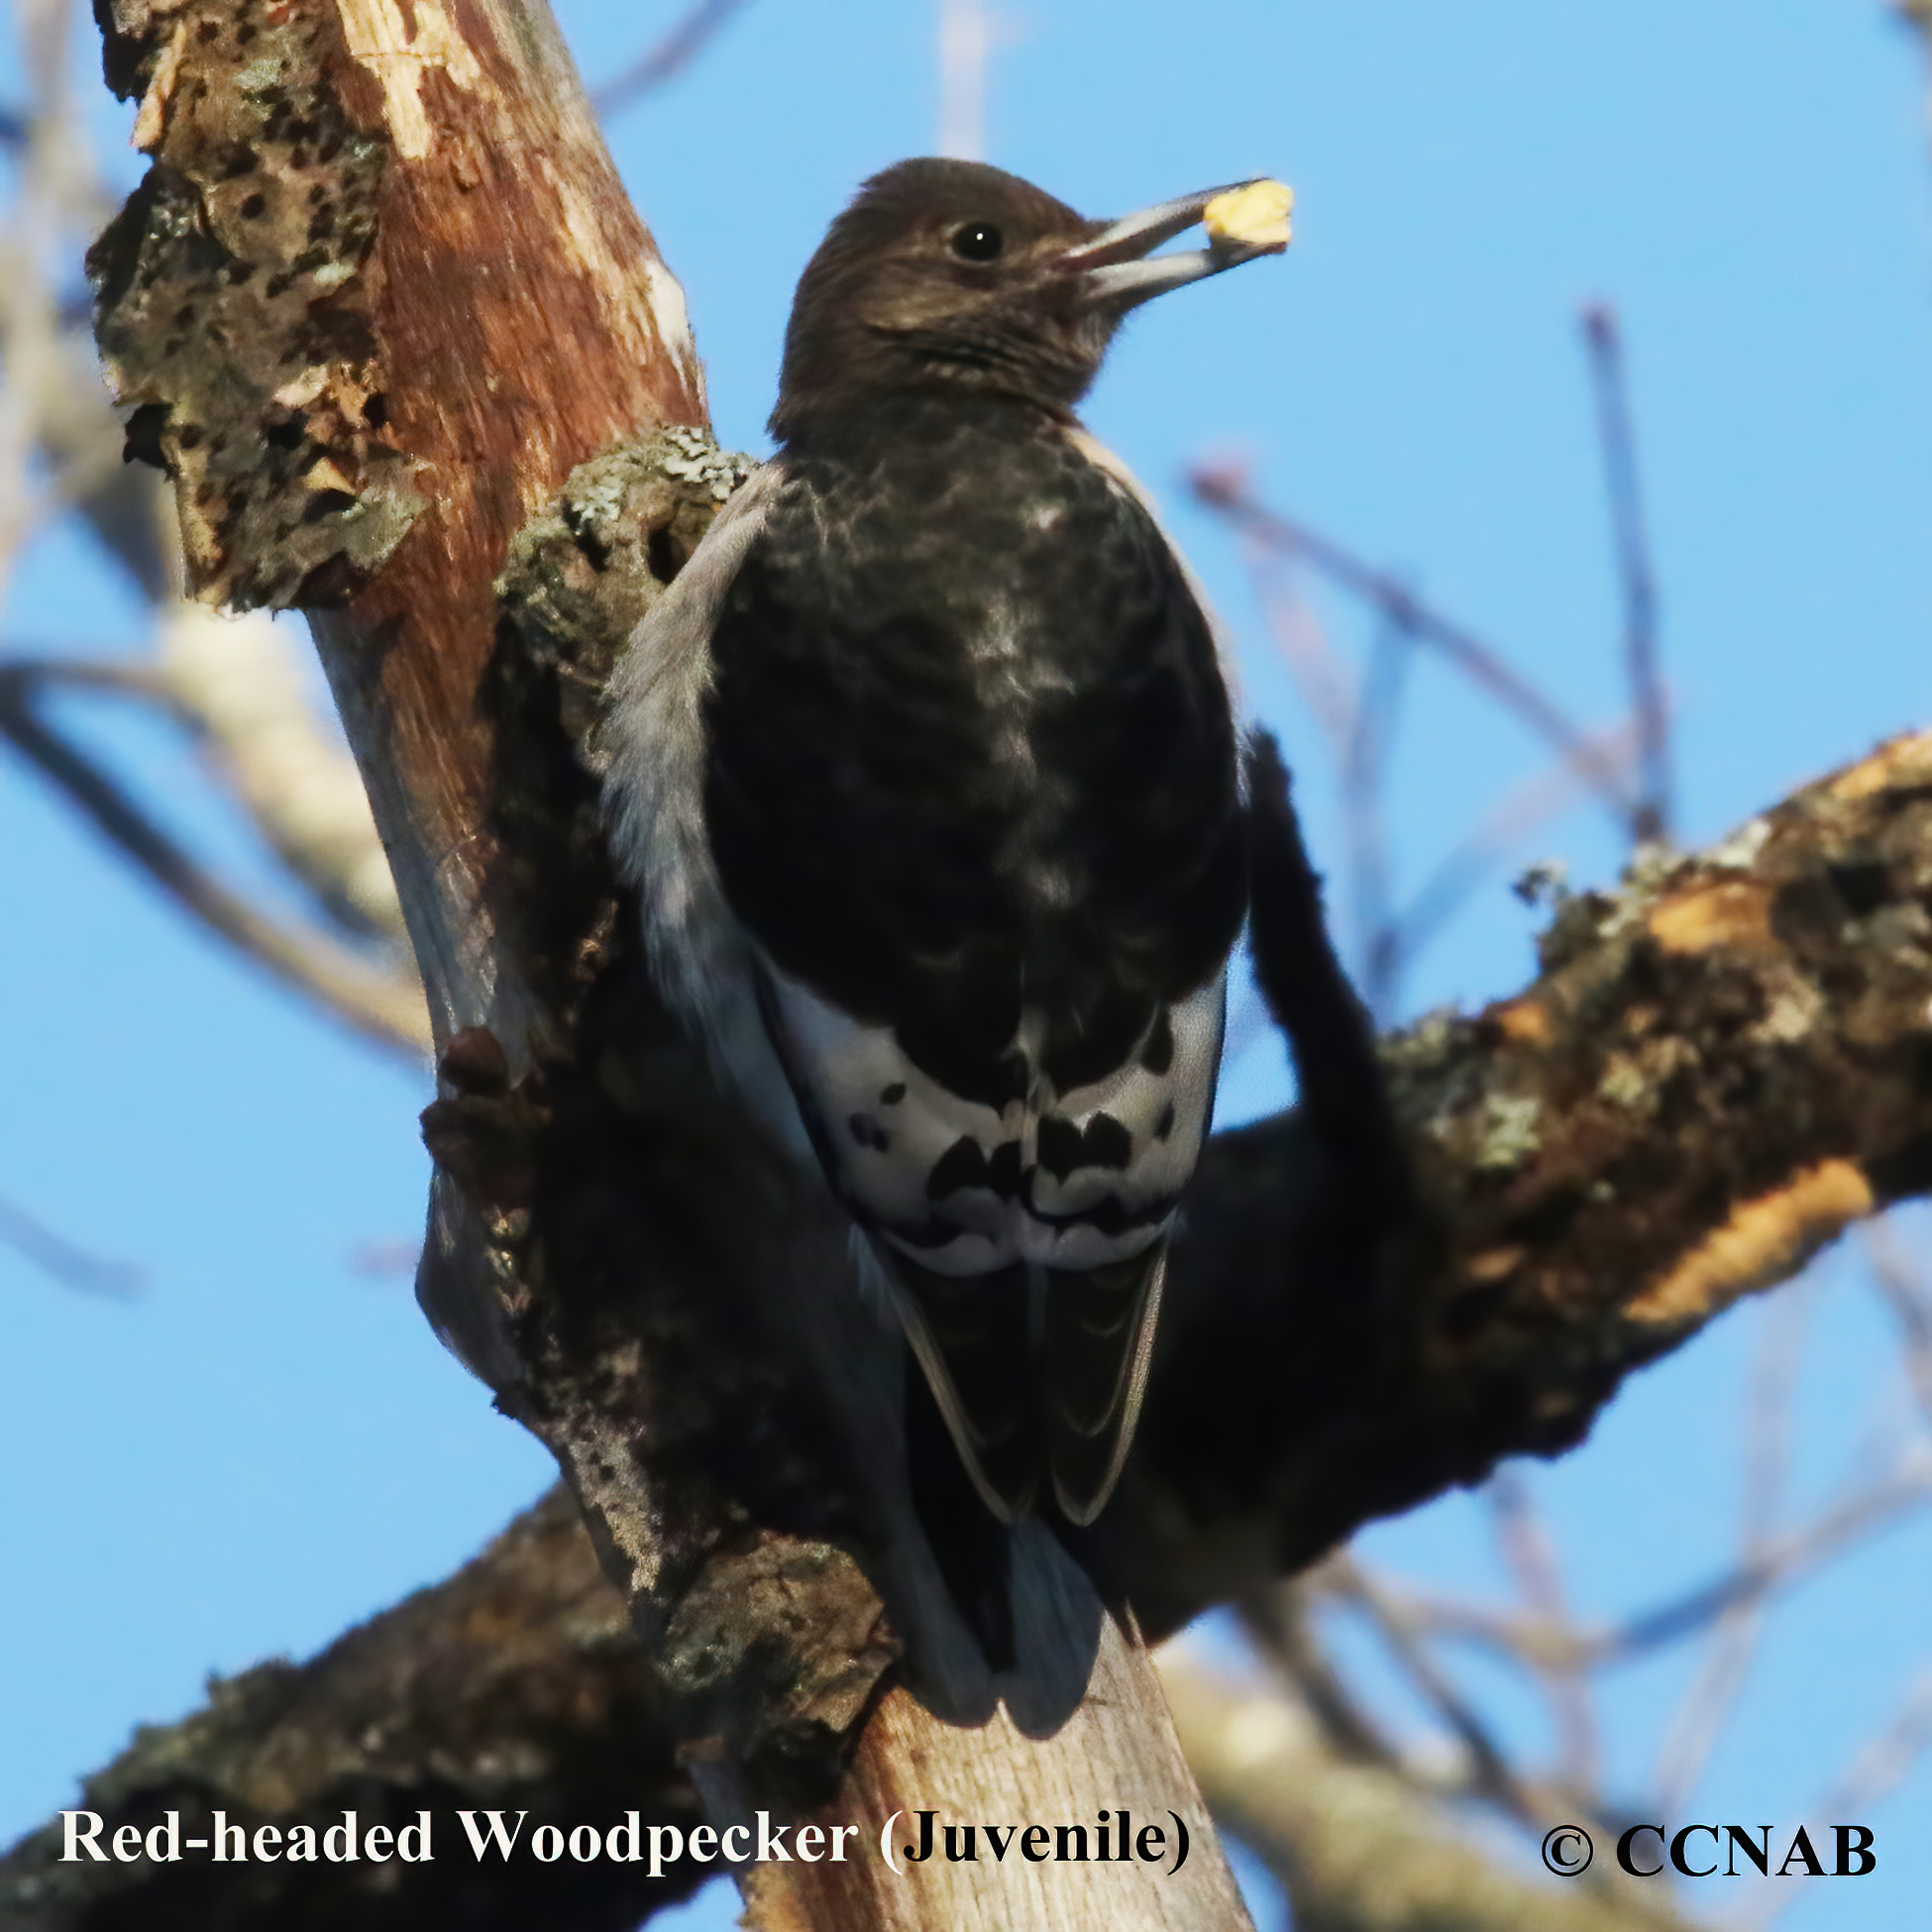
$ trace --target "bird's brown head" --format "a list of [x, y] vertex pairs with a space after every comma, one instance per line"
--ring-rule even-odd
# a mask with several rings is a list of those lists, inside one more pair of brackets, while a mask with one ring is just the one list
[[[1272, 181], [1202, 191], [1113, 223], [1090, 220], [1020, 177], [982, 163], [926, 159], [904, 161], [871, 179], [834, 223], [801, 278], [789, 324], [778, 403], [770, 427], [782, 441], [845, 418], [885, 391], [972, 391], [1018, 399], [1053, 413], [1068, 413], [1090, 385], [1123, 315], [1151, 296], [1287, 246], [1287, 192]], [[1206, 217], [1212, 241], [1207, 249], [1156, 257], [1150, 252]]]

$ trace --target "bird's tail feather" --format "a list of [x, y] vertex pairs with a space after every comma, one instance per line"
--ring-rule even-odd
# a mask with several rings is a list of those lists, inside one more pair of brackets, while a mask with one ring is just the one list
[[988, 1275], [959, 1278], [938, 1275], [880, 1243], [879, 1255], [909, 1340], [973, 1487], [998, 1522], [1011, 1525], [1030, 1514], [1045, 1481], [1061, 1514], [1075, 1525], [1090, 1525], [1108, 1501], [1124, 1465], [1142, 1402], [1165, 1272], [1166, 1242], [1161, 1239], [1139, 1255], [1082, 1272], [1043, 1270], [1021, 1262]]
[[1058, 1508], [1075, 1526], [1091, 1525], [1112, 1494], [1131, 1444], [1145, 1390], [1166, 1267], [1167, 1243], [1163, 1238], [1142, 1254], [1080, 1273], [1052, 1272], [1047, 1276], [1039, 1386], [1045, 1412], [1046, 1458]]
[[941, 1276], [889, 1251], [884, 1258], [908, 1338], [966, 1470], [985, 1505], [1001, 1523], [1011, 1525], [1028, 1513], [1036, 1493], [1040, 1469], [1039, 1430], [1026, 1363], [1031, 1352], [1032, 1287], [1026, 1263], [1017, 1263], [991, 1274], [960, 1278]]

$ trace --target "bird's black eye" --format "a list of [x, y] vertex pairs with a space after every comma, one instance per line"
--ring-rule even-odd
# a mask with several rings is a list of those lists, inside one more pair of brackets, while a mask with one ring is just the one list
[[1005, 243], [1001, 229], [988, 223], [974, 222], [964, 224], [953, 233], [950, 246], [955, 255], [969, 262], [981, 263], [993, 261], [1003, 253]]

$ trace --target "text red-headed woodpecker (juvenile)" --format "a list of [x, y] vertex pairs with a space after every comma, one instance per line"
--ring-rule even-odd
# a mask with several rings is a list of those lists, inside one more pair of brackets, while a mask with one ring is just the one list
[[[1092, 1521], [1116, 1484], [1141, 1403], [1172, 1224], [1210, 1125], [1221, 1047], [1227, 962], [1246, 910], [1246, 857], [1238, 734], [1214, 638], [1189, 577], [1132, 480], [1074, 417], [1124, 314], [1147, 299], [1286, 245], [1287, 191], [1268, 181], [1189, 195], [1117, 222], [1091, 221], [1024, 181], [984, 164], [926, 160], [902, 162], [864, 185], [805, 269], [790, 322], [773, 429], [779, 452], [736, 494], [640, 626], [612, 689], [607, 737], [615, 850], [643, 902], [647, 947], [666, 994], [771, 1127], [819, 1169], [862, 1233], [977, 1490], [1005, 1522], [1052, 1504], [1076, 1525]], [[1160, 256], [1158, 246], [1206, 219], [1210, 246]]]

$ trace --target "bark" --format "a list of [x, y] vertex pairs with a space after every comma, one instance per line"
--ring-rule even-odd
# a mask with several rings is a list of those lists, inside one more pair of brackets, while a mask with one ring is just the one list
[[[178, 1810], [182, 1837], [211, 1837], [215, 1811], [253, 1837], [262, 1826], [338, 1828], [347, 1809], [366, 1827], [403, 1828], [432, 1813], [431, 1861], [214, 1864], [188, 1853], [177, 1863], [64, 1862], [61, 1820], [21, 1841], [0, 1864], [0, 1923], [11, 1932], [122, 1932], [122, 1927], [192, 1926], [202, 1932], [356, 1927], [394, 1932], [443, 1923], [471, 1932], [517, 1932], [534, 1925], [620, 1932], [701, 1884], [711, 1868], [681, 1859], [654, 1883], [641, 1866], [615, 1862], [539, 1864], [526, 1848], [541, 1825], [610, 1827], [636, 1806], [646, 1821], [694, 1825], [701, 1815], [688, 1778], [678, 1769], [651, 1671], [625, 1626], [622, 1603], [598, 1572], [573, 1501], [558, 1490], [447, 1582], [411, 1597], [299, 1666], [273, 1662], [213, 1685], [208, 1705], [176, 1726], [143, 1728], [125, 1755], [85, 1782], [79, 1803], [104, 1819], [103, 1847], [128, 1824], [145, 1833]], [[458, 1815], [460, 1809], [527, 1811], [519, 1855], [500, 1863], [472, 1860]]]
[[[103, 1843], [125, 1824], [146, 1831], [174, 1807], [186, 1836], [203, 1835], [216, 1808], [249, 1827], [331, 1826], [352, 1806], [363, 1823], [406, 1824], [431, 1807], [438, 1831], [434, 1863], [380, 1867], [259, 1865], [212, 1874], [206, 1865], [61, 1865], [58, 1820], [0, 1858], [0, 1922], [12, 1932], [111, 1932], [122, 1926], [188, 1923], [216, 1932], [275, 1927], [461, 1925], [468, 1932], [532, 1925], [628, 1928], [718, 1870], [685, 1858], [655, 1882], [633, 1863], [473, 1863], [454, 1812], [463, 1807], [527, 1813], [523, 1843], [541, 1826], [610, 1825], [633, 1803], [645, 1820], [691, 1826], [699, 1812], [618, 1596], [603, 1578], [572, 1498], [560, 1487], [447, 1583], [412, 1597], [303, 1665], [269, 1664], [214, 1686], [209, 1706], [175, 1726], [144, 1728], [127, 1755], [86, 1782], [80, 1801], [103, 1817]], [[1160, 1665], [1187, 1749], [1219, 1817], [1286, 1875], [1302, 1927], [1396, 1932], [1679, 1932], [1683, 1922], [1649, 1892], [1528, 1882], [1468, 1847], [1419, 1805], [1415, 1788], [1385, 1769], [1342, 1755], [1291, 1705], [1227, 1684], [1171, 1654]], [[1052, 1817], [1053, 1795], [1031, 1784], [969, 1807], [977, 1818]], [[1037, 1924], [1037, 1898], [1007, 1923]]]
[[1852, 1222], [1932, 1185], [1932, 734], [1916, 734], [1809, 787], [1698, 856], [1652, 855], [1617, 895], [1590, 893], [1567, 902], [1541, 942], [1543, 973], [1525, 992], [1471, 1017], [1434, 1016], [1383, 1043], [1382, 1058], [1419, 1196], [1421, 1233], [1392, 1248], [1326, 1138], [1296, 1114], [1216, 1137], [1193, 1196], [1170, 1324], [1125, 1494], [1104, 1523], [1106, 1554], [1151, 1634], [1261, 1578], [1291, 1573], [1364, 1523], [1484, 1475], [1502, 1455], [1572, 1448], [1623, 1377], [1676, 1345], [1742, 1296], [1785, 1279]]
[[751, 1888], [755, 1924], [1242, 1923], [1126, 1606], [1156, 1631], [1513, 1453], [1570, 1447], [1620, 1379], [1878, 1204], [1926, 1187], [1932, 1118], [1932, 740], [1910, 739], [1770, 813], [1713, 855], [1658, 862], [1621, 896], [1571, 902], [1549, 936], [1537, 986], [1471, 1020], [1435, 1019], [1385, 1049], [1389, 1112], [1282, 796], [1262, 838], [1256, 954], [1303, 1078], [1300, 1112], [1215, 1140], [1192, 1202], [1147, 1414], [1119, 1501], [1077, 1548], [1117, 1619], [1041, 1539], [1056, 1608], [1028, 1684], [995, 1684], [964, 1642], [913, 1522], [899, 1446], [903, 1352], [850, 1296], [841, 1226], [762, 1144], [656, 1002], [597, 829], [595, 697], [626, 632], [741, 472], [698, 434], [703, 400], [676, 287], [620, 192], [547, 15], [515, 0], [106, 0], [109, 77], [139, 95], [153, 173], [96, 251], [101, 341], [131, 414], [129, 445], [176, 478], [193, 587], [205, 596], [309, 609], [397, 881], [440, 1047], [441, 1098], [424, 1119], [437, 1169], [419, 1297], [444, 1337], [559, 1457], [658, 1674], [664, 1717], [721, 1821], [757, 1805], [870, 1829], [913, 1796], [955, 1818], [1175, 1812], [1196, 1832], [1194, 1894], [1060, 1866], [1049, 1900], [982, 1861], [973, 1900], [900, 1883], [885, 1868], [768, 1868]]

